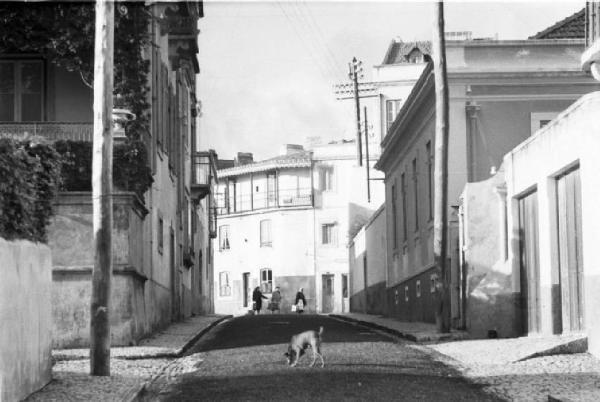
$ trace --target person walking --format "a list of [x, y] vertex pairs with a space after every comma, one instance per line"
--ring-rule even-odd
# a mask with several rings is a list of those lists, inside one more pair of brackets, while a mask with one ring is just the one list
[[306, 301], [305, 297], [303, 293], [303, 288], [300, 288], [296, 295], [295, 302], [296, 308], [296, 312], [299, 314], [303, 313], [304, 309], [306, 305]]
[[271, 300], [269, 304], [269, 310], [271, 310], [272, 314], [276, 311], [280, 312], [280, 303], [282, 298], [279, 287], [276, 287], [274, 292], [272, 293]]
[[267, 297], [263, 295], [259, 287], [256, 287], [253, 293], [253, 309], [257, 315], [259, 314], [262, 307], [262, 299], [267, 299]]

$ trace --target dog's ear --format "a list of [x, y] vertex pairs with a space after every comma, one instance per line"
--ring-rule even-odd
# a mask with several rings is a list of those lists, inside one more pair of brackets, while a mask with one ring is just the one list
[[289, 352], [285, 352], [284, 355], [289, 357], [290, 353]]

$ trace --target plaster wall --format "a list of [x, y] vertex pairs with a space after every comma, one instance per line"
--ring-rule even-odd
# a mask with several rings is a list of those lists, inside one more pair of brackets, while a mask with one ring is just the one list
[[547, 126], [506, 155], [504, 159], [509, 205], [509, 212], [507, 221], [509, 237], [509, 248], [508, 259], [514, 274], [519, 272], [518, 227], [518, 197], [534, 188], [538, 194], [540, 283], [541, 287], [541, 313], [542, 333], [549, 334], [553, 332], [552, 309], [552, 290], [553, 280], [552, 271], [558, 269], [556, 207], [556, 177], [566, 170], [579, 165], [581, 185], [582, 242], [584, 286], [584, 319], [590, 353], [600, 356], [600, 321], [597, 312], [600, 307], [600, 298], [598, 294], [600, 283], [600, 262], [595, 251], [595, 245], [600, 235], [600, 221], [597, 211], [597, 206], [600, 201], [600, 178], [598, 174], [600, 164], [597, 155], [600, 139], [600, 124], [597, 118], [597, 111], [600, 107], [600, 92], [594, 92], [584, 96], [562, 113]]
[[52, 325], [50, 295], [52, 282], [51, 275], [51, 251], [46, 245], [24, 241], [15, 241], [9, 242], [0, 237], [0, 255], [2, 262], [2, 279], [0, 283], [0, 320], [3, 324], [0, 328], [0, 400], [5, 401], [21, 400], [46, 385], [51, 379], [51, 361]]
[[[305, 291], [309, 310], [315, 311], [315, 298], [314, 277], [315, 273], [314, 250], [314, 215], [312, 207], [279, 209], [235, 215], [219, 216], [219, 226], [229, 225], [229, 249], [215, 250], [214, 261], [214, 280], [215, 314], [245, 314], [252, 307], [252, 301], [244, 308], [242, 281], [244, 272], [250, 274], [249, 291], [250, 297], [254, 288], [260, 285], [260, 269], [271, 268], [273, 277], [273, 287], [280, 286], [284, 299], [293, 298], [301, 283], [306, 284]], [[260, 247], [260, 220], [271, 220], [272, 245]], [[220, 272], [229, 272], [231, 295], [221, 297], [219, 279]]]

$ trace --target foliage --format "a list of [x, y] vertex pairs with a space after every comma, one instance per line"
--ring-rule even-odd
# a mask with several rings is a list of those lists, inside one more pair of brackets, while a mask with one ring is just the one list
[[60, 156], [51, 144], [45, 143], [42, 139], [36, 138], [26, 141], [17, 141], [13, 139], [1, 138], [0, 143], [0, 196], [0, 236], [9, 240], [16, 239], [26, 239], [38, 242], [47, 242], [46, 228], [53, 213], [52, 204], [60, 183]]
[[[119, 190], [135, 192], [142, 200], [145, 193], [151, 185], [153, 181], [151, 170], [148, 166], [148, 156], [145, 145], [141, 141], [127, 140], [126, 142], [115, 144], [113, 150], [113, 185]], [[91, 191], [92, 155], [92, 143], [77, 141], [57, 141], [55, 145], [57, 150], [62, 157], [62, 191]]]
[[[94, 42], [94, 2], [37, 2], [33, 3], [9, 2], [1, 2], [0, 7], [0, 54], [29, 53], [42, 54], [52, 63], [79, 74], [84, 82], [90, 86], [93, 81]], [[148, 109], [149, 105], [147, 100], [149, 63], [143, 56], [143, 50], [151, 44], [148, 28], [151, 16], [144, 2], [132, 2], [125, 4], [119, 4], [115, 13], [115, 45], [114, 60], [115, 64], [114, 93], [118, 95], [119, 101], [128, 106], [138, 119], [126, 124], [126, 133], [133, 140], [142, 139], [149, 129]]]

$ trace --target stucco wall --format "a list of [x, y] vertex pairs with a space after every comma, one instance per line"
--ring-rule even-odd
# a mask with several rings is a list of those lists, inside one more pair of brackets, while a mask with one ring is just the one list
[[597, 312], [600, 308], [600, 261], [595, 246], [600, 236], [600, 220], [598, 216], [597, 207], [600, 202], [600, 160], [597, 153], [600, 148], [600, 122], [596, 116], [600, 107], [600, 92], [594, 92], [581, 98], [546, 127], [505, 156], [504, 162], [509, 212], [507, 221], [509, 237], [509, 261], [514, 272], [519, 272], [518, 225], [518, 197], [533, 188], [537, 189], [538, 196], [539, 236], [539, 255], [541, 302], [541, 333], [549, 334], [553, 332], [552, 297], [553, 271], [557, 270], [558, 260], [556, 209], [556, 177], [566, 170], [578, 164], [581, 184], [582, 244], [584, 287], [584, 318], [590, 352], [600, 357], [600, 317]]
[[[373, 215], [369, 221], [354, 238], [349, 246], [350, 284], [350, 303], [351, 311], [383, 315], [387, 315], [386, 287], [387, 267], [386, 262], [385, 235], [386, 229], [384, 205], [382, 205]], [[365, 271], [365, 256], [367, 265]]]
[[26, 241], [8, 242], [0, 237], [1, 276], [0, 285], [0, 345], [0, 400], [5, 401], [20, 400], [42, 387], [51, 380], [51, 343], [52, 339], [51, 328], [52, 324], [50, 299], [51, 279], [51, 257], [50, 250], [47, 246]]
[[[56, 211], [48, 230], [49, 245], [52, 251], [52, 327], [54, 347], [83, 347], [89, 345], [89, 315], [91, 292], [91, 274], [94, 262], [91, 193], [68, 192], [60, 194], [55, 206]], [[128, 345], [136, 342], [153, 329], [148, 315], [150, 314], [153, 299], [145, 300], [148, 292], [145, 283], [148, 277], [143, 273], [144, 257], [143, 224], [147, 211], [131, 193], [119, 193], [113, 200], [113, 275], [111, 294], [111, 342], [116, 345]]]
[[501, 172], [486, 181], [467, 184], [462, 197], [462, 208], [463, 214], [461, 228], [463, 234], [461, 238], [462, 266], [467, 278], [467, 308], [466, 327], [472, 337], [478, 338], [487, 337], [490, 330], [494, 330], [499, 337], [513, 337], [521, 334], [519, 295], [514, 285], [515, 279], [511, 268], [506, 259], [504, 227], [505, 201], [505, 186], [503, 173]]

